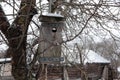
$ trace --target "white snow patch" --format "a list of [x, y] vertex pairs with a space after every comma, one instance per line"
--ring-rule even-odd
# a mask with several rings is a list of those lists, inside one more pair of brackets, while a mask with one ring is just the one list
[[117, 68], [118, 72], [120, 72], [120, 67]]
[[5, 44], [0, 44], [0, 52], [3, 52], [8, 49], [8, 46]]
[[42, 14], [45, 16], [56, 17], [65, 17], [59, 14], [53, 13], [48, 13], [46, 14]]
[[[88, 50], [84, 50], [82, 53], [82, 57], [84, 64], [87, 63], [110, 63], [110, 61], [101, 56], [97, 53], [93, 52], [95, 51], [90, 50], [86, 49]], [[70, 62], [76, 63], [80, 63], [79, 53], [77, 52], [75, 52], [71, 50], [68, 50], [71, 52], [67, 53], [67, 60]]]
[[87, 62], [92, 63], [110, 63], [110, 61], [104, 58], [98, 54], [91, 50], [86, 50], [85, 52], [86, 56], [85, 63]]
[[11, 58], [0, 58], [0, 62], [11, 61]]

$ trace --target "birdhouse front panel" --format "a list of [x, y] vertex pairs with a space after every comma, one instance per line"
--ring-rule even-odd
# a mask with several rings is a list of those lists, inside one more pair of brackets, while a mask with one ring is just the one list
[[57, 22], [59, 23], [53, 23], [43, 22], [41, 26], [40, 35], [40, 37], [39, 42], [40, 40], [39, 45], [40, 45], [39, 48], [39, 52], [41, 57], [61, 57], [61, 48], [62, 36], [61, 32], [62, 32], [63, 23], [59, 22], [61, 23]]

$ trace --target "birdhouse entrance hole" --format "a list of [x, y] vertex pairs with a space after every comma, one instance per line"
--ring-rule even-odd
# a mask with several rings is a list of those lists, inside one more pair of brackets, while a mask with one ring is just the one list
[[57, 32], [57, 28], [53, 27], [52, 30], [52, 32], [55, 32], [53, 33]]

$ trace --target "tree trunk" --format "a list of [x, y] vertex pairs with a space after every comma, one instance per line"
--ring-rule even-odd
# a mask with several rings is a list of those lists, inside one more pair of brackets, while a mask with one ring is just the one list
[[102, 76], [102, 80], [108, 80], [108, 66], [105, 66], [103, 70]]
[[4, 34], [7, 39], [8, 39], [8, 37], [7, 30], [10, 25], [6, 17], [1, 5], [0, 6], [0, 29], [3, 34]]
[[0, 25], [0, 29], [6, 37], [8, 39], [9, 45], [9, 52], [13, 54], [11, 54], [12, 58], [12, 74], [15, 79], [16, 80], [30, 80], [27, 77], [28, 72], [26, 64], [26, 45], [27, 33], [28, 27], [30, 23], [30, 21], [31, 21], [34, 14], [36, 14], [37, 11], [36, 10], [34, 7], [36, 2], [36, 0], [22, 0], [21, 2], [20, 9], [18, 13], [18, 15], [10, 27], [9, 23], [5, 17], [5, 15], [1, 7], [1, 11], [2, 10], [0, 15], [3, 17], [0, 17], [0, 23], [6, 23], [2, 25]]

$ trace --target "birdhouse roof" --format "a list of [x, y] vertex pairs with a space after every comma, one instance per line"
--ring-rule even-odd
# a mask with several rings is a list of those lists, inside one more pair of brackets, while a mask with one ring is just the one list
[[63, 18], [65, 17], [59, 14], [51, 13], [47, 13], [49, 14], [45, 14], [42, 16], [54, 17], [59, 17]]
[[63, 16], [59, 14], [50, 13], [46, 14], [40, 15], [39, 20], [42, 22], [60, 22], [65, 20], [64, 16]]

